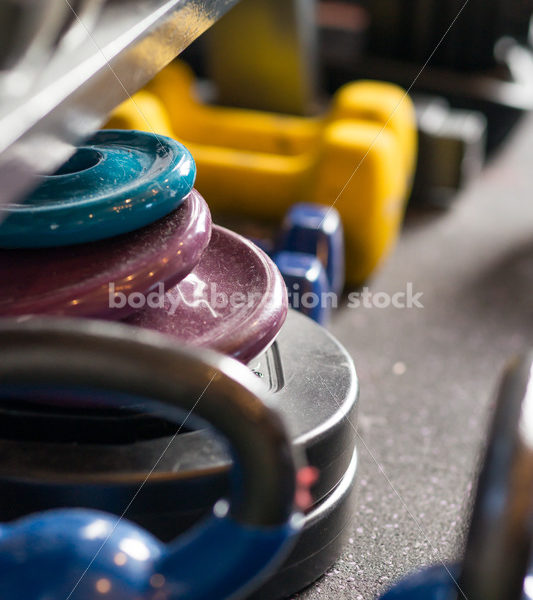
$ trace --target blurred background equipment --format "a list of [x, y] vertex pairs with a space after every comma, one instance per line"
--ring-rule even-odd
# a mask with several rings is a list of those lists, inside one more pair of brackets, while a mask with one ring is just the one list
[[522, 113], [533, 108], [533, 65], [530, 28], [533, 3], [529, 0], [495, 1], [465, 0], [321, 0], [319, 4], [320, 50], [326, 87], [333, 90], [345, 81], [362, 76], [390, 80], [409, 88], [415, 96], [419, 93], [444, 97], [455, 108], [482, 111], [488, 119], [488, 148], [491, 152], [501, 142]]
[[479, 175], [485, 163], [487, 121], [485, 116], [479, 111], [452, 109], [447, 101], [442, 97], [418, 95], [415, 100], [419, 140], [419, 153], [411, 200], [417, 202], [425, 202], [444, 207], [454, 200], [458, 192]]
[[316, 26], [315, 0], [246, 0], [241, 2], [223, 19], [207, 33], [207, 73], [217, 89], [217, 103], [230, 106], [290, 114], [308, 115], [318, 111], [318, 30]]

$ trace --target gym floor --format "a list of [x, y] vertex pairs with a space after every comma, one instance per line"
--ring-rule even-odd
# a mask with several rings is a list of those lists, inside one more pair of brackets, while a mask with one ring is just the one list
[[533, 302], [530, 291], [533, 280], [533, 116], [524, 119], [478, 179], [465, 189], [448, 211], [409, 210], [403, 232], [395, 252], [369, 285], [373, 292], [402, 292], [411, 281], [415, 292], [423, 292], [423, 308], [404, 309], [343, 308], [335, 313], [330, 329], [343, 342], [354, 359], [361, 386], [358, 428], [360, 461], [353, 521], [344, 553], [331, 570], [313, 586], [296, 597], [304, 599], [371, 600], [405, 574], [424, 565], [460, 558], [472, 486], [500, 376], [508, 358], [530, 346], [533, 323]]

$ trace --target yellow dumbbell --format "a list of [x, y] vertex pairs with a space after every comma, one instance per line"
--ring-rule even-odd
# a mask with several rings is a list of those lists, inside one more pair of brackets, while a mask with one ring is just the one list
[[147, 91], [141, 90], [114, 110], [106, 127], [112, 129], [132, 129], [141, 131], [145, 131], [170, 137], [175, 137], [175, 136], [169, 116], [165, 107], [159, 99], [153, 94]]
[[359, 82], [346, 85], [335, 95], [329, 113], [321, 118], [305, 118], [205, 105], [194, 96], [194, 75], [183, 63], [174, 63], [159, 74], [147, 88], [153, 95], [144, 90], [118, 109], [112, 122], [113, 127], [122, 125], [169, 134], [169, 124], [174, 135], [189, 148], [197, 163], [197, 187], [207, 199], [213, 211], [271, 220], [280, 220], [289, 206], [296, 202], [315, 202], [337, 208], [341, 214], [345, 231], [347, 252], [346, 263], [348, 284], [359, 284], [369, 276], [393, 244], [400, 226], [406, 199], [409, 192], [416, 152], [416, 129], [413, 106], [403, 91], [395, 86], [376, 82]]

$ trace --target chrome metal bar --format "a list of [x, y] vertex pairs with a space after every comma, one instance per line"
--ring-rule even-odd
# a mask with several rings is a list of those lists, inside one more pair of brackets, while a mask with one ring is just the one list
[[115, 0], [108, 2], [87, 42], [68, 52], [57, 52], [46, 66], [31, 91], [22, 97], [3, 102], [0, 107], [0, 202], [16, 201], [38, 183], [39, 174], [52, 172], [73, 153], [73, 145], [102, 125], [113, 108], [140, 88], [239, 0]]

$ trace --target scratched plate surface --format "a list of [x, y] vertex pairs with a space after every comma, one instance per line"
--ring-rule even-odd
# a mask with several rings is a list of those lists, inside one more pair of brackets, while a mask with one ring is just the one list
[[171, 335], [181, 342], [212, 349], [231, 355], [246, 363], [262, 353], [274, 339], [284, 322], [287, 314], [287, 292], [282, 276], [267, 255], [254, 244], [237, 234], [215, 225], [212, 230], [211, 240], [199, 263], [192, 272], [177, 285], [162, 293], [159, 302], [156, 298], [140, 312], [128, 318], [128, 322]]

